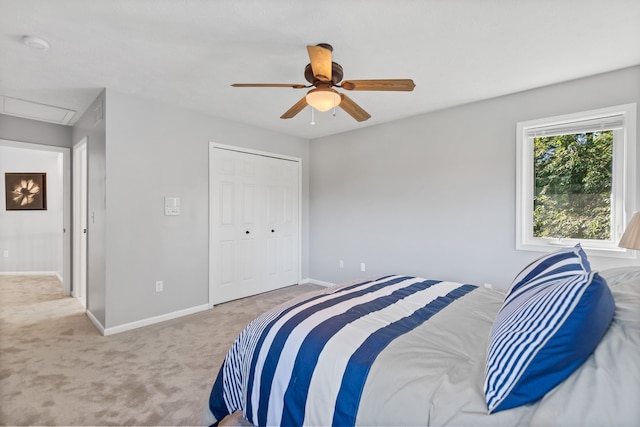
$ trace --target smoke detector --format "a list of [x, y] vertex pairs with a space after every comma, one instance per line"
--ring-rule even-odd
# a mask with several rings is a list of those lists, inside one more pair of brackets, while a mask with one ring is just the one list
[[40, 50], [45, 50], [49, 49], [50, 45], [47, 41], [41, 38], [33, 36], [23, 36], [22, 40], [24, 44], [32, 48]]

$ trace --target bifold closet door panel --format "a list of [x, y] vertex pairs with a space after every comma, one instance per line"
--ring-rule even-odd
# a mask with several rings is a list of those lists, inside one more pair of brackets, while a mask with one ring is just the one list
[[266, 158], [264, 163], [265, 169], [265, 188], [264, 188], [266, 204], [266, 262], [265, 269], [267, 286], [271, 289], [292, 285], [298, 283], [299, 223], [299, 189], [298, 185], [299, 177], [299, 163], [282, 159]]

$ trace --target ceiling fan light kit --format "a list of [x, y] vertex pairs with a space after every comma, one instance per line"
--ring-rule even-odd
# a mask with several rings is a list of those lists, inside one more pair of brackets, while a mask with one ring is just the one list
[[330, 88], [324, 88], [320, 87], [315, 89], [310, 90], [305, 97], [307, 104], [313, 107], [318, 111], [325, 112], [331, 109], [336, 107], [340, 104], [341, 100], [340, 94], [336, 91]]
[[332, 53], [333, 49], [330, 44], [322, 43], [315, 46], [307, 46], [310, 63], [305, 66], [304, 77], [311, 85], [273, 83], [240, 83], [232, 84], [233, 87], [288, 87], [296, 89], [315, 87], [281, 116], [282, 120], [292, 118], [309, 105], [321, 112], [327, 111], [338, 106], [357, 121], [367, 121], [371, 116], [366, 111], [344, 94], [338, 92], [332, 87], [337, 87], [347, 90], [392, 91], [412, 91], [416, 84], [410, 79], [393, 79], [359, 80], [342, 81], [343, 75], [343, 69], [341, 65], [332, 61]]

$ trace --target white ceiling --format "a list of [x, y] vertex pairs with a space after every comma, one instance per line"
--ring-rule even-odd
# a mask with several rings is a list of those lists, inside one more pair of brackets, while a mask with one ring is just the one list
[[[120, 92], [309, 139], [373, 125], [417, 114], [640, 64], [640, 0], [325, 0], [319, 1], [285, 0], [258, 1], [228, 0], [0, 0], [0, 95], [77, 111], [73, 124], [104, 87]], [[360, 124], [339, 109], [335, 117], [329, 112], [315, 114], [316, 125], [311, 125], [309, 107], [289, 121], [278, 118], [305, 94], [305, 90], [286, 88], [231, 88], [230, 83], [306, 83], [302, 72], [309, 61], [305, 45], [333, 44], [333, 60], [344, 66], [344, 79], [412, 78], [417, 86], [413, 92], [346, 92], [373, 117]], [[47, 39], [51, 47], [46, 52], [30, 48], [20, 41], [25, 34]]]

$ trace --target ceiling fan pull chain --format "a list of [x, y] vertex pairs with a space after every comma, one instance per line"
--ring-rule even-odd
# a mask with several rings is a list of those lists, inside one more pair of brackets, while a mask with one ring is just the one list
[[315, 125], [314, 116], [314, 109], [311, 105], [310, 107], [311, 113], [311, 120], [310, 125]]

